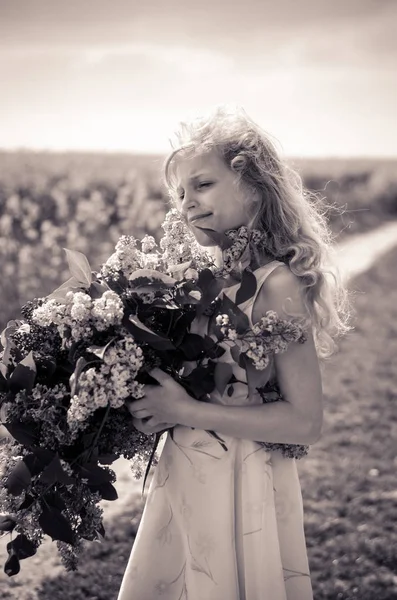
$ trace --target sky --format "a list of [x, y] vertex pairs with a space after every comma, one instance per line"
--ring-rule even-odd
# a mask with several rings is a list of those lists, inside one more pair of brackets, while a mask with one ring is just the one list
[[397, 157], [397, 37], [395, 27], [397, 20], [397, 0], [30, 0], [0, 0], [0, 148], [19, 149], [130, 151], [144, 153], [162, 153], [170, 150], [170, 140], [179, 122], [207, 111], [217, 104], [238, 104], [270, 134], [281, 152], [291, 156], [324, 157]]

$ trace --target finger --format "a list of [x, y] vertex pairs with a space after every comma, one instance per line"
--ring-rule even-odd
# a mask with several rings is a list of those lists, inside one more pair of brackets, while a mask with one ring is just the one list
[[157, 433], [161, 431], [166, 431], [174, 427], [176, 425], [172, 423], [155, 423], [153, 420], [151, 425], [149, 422], [150, 421], [144, 422], [140, 419], [133, 419], [133, 423], [136, 429], [146, 434]]
[[144, 407], [140, 408], [138, 407], [136, 402], [126, 402], [126, 407], [127, 405], [128, 410], [133, 417], [142, 418], [148, 417], [153, 415], [153, 414], [149, 409], [148, 407]]
[[169, 380], [169, 379], [173, 379], [170, 376], [161, 369], [157, 367], [154, 367], [149, 373], [149, 375], [155, 379], [162, 385], [166, 384]]
[[148, 399], [145, 398], [138, 400], [129, 400], [125, 401], [125, 404], [130, 411], [135, 411], [147, 408], [147, 400]]
[[147, 409], [144, 409], [136, 410], [132, 407], [130, 410], [131, 413], [133, 417], [141, 419], [149, 417], [152, 417], [152, 413]]

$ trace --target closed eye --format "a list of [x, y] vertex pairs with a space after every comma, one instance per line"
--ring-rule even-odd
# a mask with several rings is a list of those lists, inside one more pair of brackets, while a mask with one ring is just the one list
[[[205, 189], [213, 185], [215, 183], [211, 181], [207, 181], [209, 182], [201, 182], [196, 185], [197, 189]], [[179, 201], [183, 201], [184, 197], [184, 192], [180, 192], [178, 196]]]

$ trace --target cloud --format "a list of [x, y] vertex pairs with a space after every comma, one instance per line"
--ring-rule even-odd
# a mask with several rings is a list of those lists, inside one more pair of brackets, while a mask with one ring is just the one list
[[[361, 150], [368, 143], [365, 132], [375, 135], [375, 114], [379, 124], [378, 147], [396, 138], [391, 127], [396, 100], [395, 69], [397, 42], [394, 25], [397, 9], [396, 0], [250, 0], [199, 0], [123, 0], [28, 0], [0, 1], [0, 79], [7, 82], [2, 93], [3, 121], [9, 140], [17, 139], [42, 140], [47, 136], [48, 144], [103, 145], [127, 147], [130, 139], [144, 138], [144, 131], [153, 123], [151, 139], [164, 139], [172, 121], [177, 122], [187, 112], [201, 111], [216, 103], [237, 102], [280, 139], [290, 151], [317, 151], [342, 146], [348, 153], [355, 147]], [[136, 134], [125, 133], [127, 127]]]
[[394, 25], [397, 18], [397, 3], [393, 0], [301, 0], [297, 3], [293, 0], [245, 0], [244, 4], [231, 0], [202, 0], [196, 4], [174, 0], [146, 0], [142, 3], [135, 0], [70, 0], [66, 2], [54, 0], [15, 0], [0, 3], [0, 56], [11, 59], [25, 56], [39, 59], [48, 56], [70, 57], [74, 65], [86, 66], [104, 64], [113, 58], [121, 60], [141, 56], [149, 60], [169, 65], [186, 72], [188, 63], [192, 71], [216, 70], [235, 68], [250, 72], [265, 68], [269, 71], [306, 66], [370, 68], [389, 68], [395, 66], [397, 58], [397, 38]]
[[0, 2], [0, 20], [3, 42], [34, 44], [46, 41], [54, 45], [67, 43], [88, 44], [127, 43], [139, 41], [178, 42], [186, 45], [189, 40], [194, 44], [215, 46], [219, 43], [238, 48], [260, 35], [264, 42], [276, 38], [287, 40], [294, 32], [298, 35], [303, 32], [335, 30], [336, 37], [340, 25], [360, 30], [363, 23], [373, 20], [380, 20], [386, 27], [397, 15], [397, 6], [394, 0], [301, 0], [245, 0], [242, 5], [240, 0], [201, 0], [197, 2], [182, 0], [96, 0], [67, 0], [12, 0], [12, 2]]

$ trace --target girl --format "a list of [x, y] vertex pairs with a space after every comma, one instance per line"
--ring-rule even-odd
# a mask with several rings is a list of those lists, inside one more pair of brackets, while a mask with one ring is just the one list
[[[222, 395], [213, 391], [209, 404], [195, 401], [180, 385], [158, 368], [151, 372], [161, 386], [145, 386], [145, 397], [130, 404], [135, 426], [147, 434], [175, 425], [173, 439], [168, 433], [160, 459], [149, 488], [146, 504], [119, 594], [119, 600], [273, 600], [311, 600], [312, 593], [303, 526], [302, 498], [295, 459], [257, 443], [312, 444], [319, 439], [322, 423], [322, 390], [319, 360], [330, 355], [335, 348], [333, 337], [347, 330], [346, 293], [334, 271], [327, 271], [331, 238], [324, 218], [301, 183], [299, 176], [284, 165], [266, 134], [241, 110], [216, 109], [210, 116], [182, 125], [176, 147], [165, 163], [165, 179], [173, 202], [201, 246], [215, 248], [221, 267], [230, 237], [240, 243], [240, 251], [223, 292], [234, 301], [241, 268], [249, 262], [257, 280], [256, 294], [241, 306], [253, 325], [270, 309], [283, 318], [299, 317], [305, 325], [307, 340], [304, 344], [292, 343], [284, 354], [276, 354], [264, 371], [239, 368], [227, 350], [218, 360], [231, 363], [237, 382]], [[277, 382], [284, 401], [264, 403], [257, 389], [271, 380]], [[196, 331], [204, 335], [208, 326], [208, 316], [195, 324]], [[213, 430], [225, 441], [227, 451], [206, 431]], [[246, 226], [250, 233], [245, 243], [240, 234]]]

